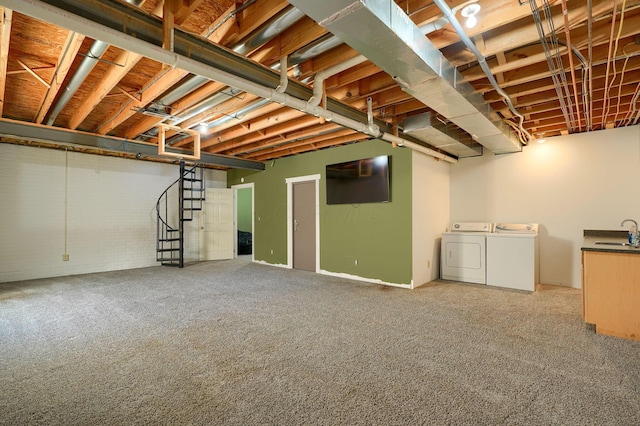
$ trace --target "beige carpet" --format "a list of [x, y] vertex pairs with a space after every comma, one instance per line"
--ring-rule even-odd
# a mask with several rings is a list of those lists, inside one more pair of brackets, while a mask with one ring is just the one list
[[0, 285], [0, 425], [190, 424], [241, 425], [379, 425], [452, 424], [459, 425], [640, 425], [640, 343], [597, 335], [580, 320], [579, 290], [547, 287], [532, 295], [474, 285], [442, 282], [411, 291], [238, 261], [204, 262], [181, 269], [162, 267], [49, 279]]

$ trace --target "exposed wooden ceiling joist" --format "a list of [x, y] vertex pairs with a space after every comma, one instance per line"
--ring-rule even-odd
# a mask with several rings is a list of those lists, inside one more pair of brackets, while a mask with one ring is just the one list
[[[220, 81], [210, 81], [183, 92], [165, 105], [162, 101], [192, 77], [186, 69], [164, 65], [125, 46], [109, 47], [105, 59], [123, 66], [101, 63], [57, 119], [55, 125], [147, 142], [155, 141], [149, 131], [162, 122], [193, 129], [202, 122], [211, 123], [202, 136], [203, 151], [266, 160], [365, 139], [370, 137], [274, 103], [265, 103], [249, 93], [233, 91]], [[286, 0], [148, 0], [135, 6], [111, 0], [47, 0], [48, 4], [67, 7], [115, 30], [127, 32], [159, 46], [169, 33], [175, 33], [178, 53], [223, 67], [226, 71], [273, 88], [281, 84], [279, 72], [272, 68], [282, 57], [300, 53], [317, 41], [329, 39], [326, 29], [304, 16], [282, 27], [264, 28], [276, 17], [291, 10]], [[567, 2], [567, 16], [563, 16], [560, 0], [549, 0], [558, 42], [565, 43], [567, 18], [572, 47], [593, 63], [592, 75], [584, 74], [585, 65], [574, 59], [572, 71], [567, 47], [558, 46], [567, 78], [574, 74], [581, 97], [571, 91], [569, 95], [581, 114], [586, 107], [593, 109], [592, 129], [629, 124], [628, 116], [636, 117], [640, 98], [640, 0], [614, 3], [608, 0], [592, 0], [592, 15], [586, 2]], [[2, 19], [0, 37], [0, 115], [27, 122], [42, 123], [93, 41], [83, 35], [71, 33], [58, 23], [30, 18], [11, 5], [40, 0], [0, 0]], [[567, 132], [556, 89], [528, 3], [480, 0], [479, 26], [465, 31], [473, 39], [504, 93], [508, 94], [525, 119], [525, 127], [531, 132], [553, 135]], [[431, 111], [368, 60], [324, 80], [329, 109], [366, 123], [369, 98], [375, 123], [385, 132], [394, 132], [405, 117]], [[497, 113], [502, 120], [515, 117], [451, 25], [425, 35]], [[315, 74], [360, 54], [338, 40], [331, 49], [315, 51], [288, 69], [288, 94], [300, 99], [311, 99]], [[431, 0], [397, 0], [399, 6], [418, 26], [436, 21], [444, 15]], [[229, 50], [258, 34], [262, 34], [249, 53], [238, 54]], [[191, 44], [185, 44], [184, 34], [197, 34], [203, 39]], [[450, 0], [446, 3], [456, 11], [466, 0]], [[181, 140], [174, 146], [189, 148], [189, 140]], [[162, 31], [163, 22], [175, 31]], [[591, 95], [594, 105], [584, 105]], [[221, 93], [232, 93], [228, 99]], [[585, 91], [582, 84], [593, 89]]]

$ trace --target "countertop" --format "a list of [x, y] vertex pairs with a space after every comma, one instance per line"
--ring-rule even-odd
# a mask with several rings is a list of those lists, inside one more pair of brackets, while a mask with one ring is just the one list
[[591, 251], [615, 253], [634, 254], [640, 254], [640, 248], [636, 248], [630, 245], [623, 246], [613, 245], [597, 245], [593, 243], [597, 241], [610, 242], [628, 242], [628, 231], [610, 230], [584, 230], [584, 237], [583, 244], [581, 248], [582, 251]]

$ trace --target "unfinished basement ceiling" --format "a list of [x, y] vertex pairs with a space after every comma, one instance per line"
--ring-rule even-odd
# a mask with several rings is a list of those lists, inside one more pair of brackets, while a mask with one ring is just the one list
[[[82, 134], [81, 144], [108, 150], [124, 141], [133, 155], [144, 150], [146, 156], [158, 141], [158, 124], [200, 131], [202, 152], [211, 165], [252, 168], [264, 161], [377, 137], [449, 160], [482, 154], [482, 148], [497, 153], [521, 151], [521, 146], [540, 138], [637, 124], [640, 117], [640, 0], [626, 1], [596, 0], [490, 0], [468, 1], [420, 0], [375, 1], [257, 0], [130, 0], [46, 1], [0, 0], [2, 15], [0, 38], [0, 137], [4, 141], [36, 141], [66, 135], [52, 142], [73, 143]], [[167, 144], [190, 152], [194, 140], [187, 133], [167, 130]], [[471, 2], [480, 5], [477, 26], [466, 29], [462, 9]], [[157, 49], [162, 43], [181, 57], [179, 62]], [[317, 75], [325, 90], [312, 92]], [[411, 123], [411, 131], [404, 132], [403, 123]], [[286, 80], [280, 73], [283, 64], [287, 70]]]

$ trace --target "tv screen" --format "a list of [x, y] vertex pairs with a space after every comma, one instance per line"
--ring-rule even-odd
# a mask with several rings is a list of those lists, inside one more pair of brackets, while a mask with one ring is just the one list
[[327, 204], [352, 204], [386, 202], [390, 202], [390, 156], [379, 156], [376, 157], [329, 165], [326, 166], [326, 186]]

